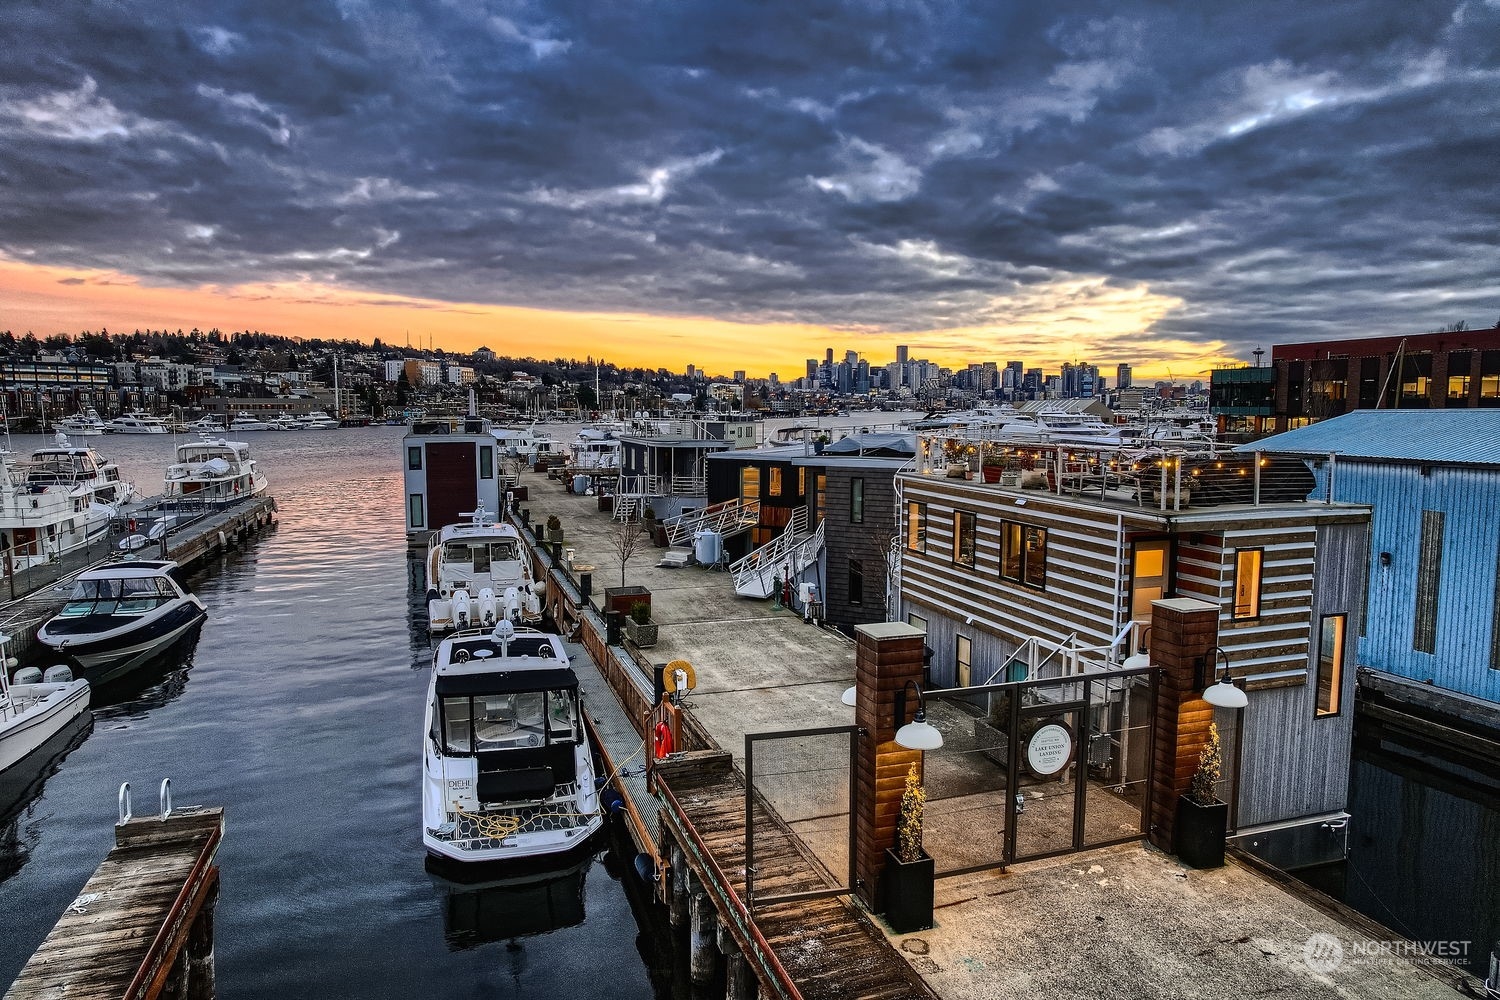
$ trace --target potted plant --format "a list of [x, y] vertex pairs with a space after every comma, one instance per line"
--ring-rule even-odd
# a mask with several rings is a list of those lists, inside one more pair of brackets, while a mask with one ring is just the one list
[[1175, 826], [1174, 851], [1185, 864], [1200, 869], [1219, 867], [1224, 864], [1228, 804], [1217, 799], [1216, 788], [1222, 772], [1221, 743], [1217, 725], [1211, 722], [1207, 741], [1199, 756], [1199, 765], [1191, 780], [1189, 791], [1179, 798]]
[[564, 539], [564, 535], [560, 518], [554, 514], [548, 516], [546, 523], [546, 540], [549, 542], [556, 542], [561, 543]]
[[893, 931], [899, 934], [930, 928], [933, 924], [934, 862], [922, 847], [923, 814], [925, 793], [920, 781], [917, 765], [913, 763], [908, 770], [897, 822], [895, 846], [886, 849], [886, 864], [882, 880], [886, 919]]
[[626, 625], [627, 634], [636, 647], [649, 648], [656, 644], [658, 636], [658, 626], [651, 618], [650, 604], [639, 602], [632, 606]]
[[814, 440], [813, 445], [815, 454], [822, 454], [831, 440], [830, 436], [826, 433], [820, 433]]

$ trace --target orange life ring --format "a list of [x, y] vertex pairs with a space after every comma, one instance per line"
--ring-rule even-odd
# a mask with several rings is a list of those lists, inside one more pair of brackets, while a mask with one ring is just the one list
[[654, 757], [659, 760], [674, 752], [674, 741], [671, 729], [667, 723], [663, 721], [658, 723], [655, 729], [654, 740]]

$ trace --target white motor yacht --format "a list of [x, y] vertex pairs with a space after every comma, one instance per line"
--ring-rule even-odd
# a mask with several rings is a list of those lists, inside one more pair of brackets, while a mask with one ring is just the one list
[[52, 477], [46, 473], [37, 482], [28, 482], [29, 466], [8, 453], [0, 453], [0, 561], [6, 574], [57, 560], [67, 553], [95, 542], [107, 536], [116, 505], [94, 500], [94, 485], [86, 482], [46, 481]]
[[188, 431], [215, 434], [223, 434], [226, 430], [226, 424], [221, 420], [211, 415], [206, 415], [185, 425]]
[[100, 436], [106, 432], [106, 424], [94, 408], [90, 407], [79, 413], [59, 421], [56, 425], [57, 429], [71, 436]]
[[556, 443], [545, 431], [540, 431], [533, 426], [524, 427], [493, 427], [492, 432], [504, 454], [519, 458], [529, 465], [555, 452]]
[[339, 427], [339, 421], [322, 410], [316, 410], [303, 415], [300, 419], [301, 427], [308, 429], [335, 429]]
[[[6, 771], [40, 748], [87, 710], [90, 702], [90, 686], [86, 680], [75, 679], [67, 666], [50, 667], [45, 676], [35, 668], [19, 671], [14, 682], [8, 677], [9, 669], [0, 665], [0, 772]], [[11, 637], [0, 634], [0, 652], [4, 651]]]
[[502, 621], [492, 630], [466, 630], [443, 640], [436, 651], [429, 683], [423, 738], [423, 842], [429, 854], [456, 861], [500, 861], [560, 853], [586, 843], [603, 823], [590, 746], [583, 722], [578, 682], [560, 638]]
[[228, 427], [228, 433], [253, 432], [272, 430], [271, 424], [243, 411], [232, 419]]
[[600, 427], [586, 426], [578, 431], [569, 453], [569, 465], [574, 468], [593, 470], [614, 470], [619, 468], [621, 463], [622, 445], [614, 430]]
[[533, 582], [517, 530], [508, 523], [494, 523], [488, 511], [481, 507], [475, 511], [462, 513], [470, 522], [445, 526], [430, 537], [426, 561], [426, 589], [430, 630], [434, 633], [477, 626], [491, 627], [503, 618], [513, 621], [536, 621], [542, 612], [538, 586]]
[[304, 424], [296, 417], [289, 413], [281, 413], [268, 422], [268, 429], [275, 431], [294, 431], [304, 429]]
[[54, 445], [35, 449], [23, 468], [26, 487], [33, 494], [49, 490], [64, 490], [70, 492], [81, 485], [87, 489], [89, 499], [118, 511], [134, 494], [133, 485], [122, 480], [118, 466], [102, 456], [91, 447], [72, 444], [64, 433], [58, 433]]
[[104, 425], [104, 430], [108, 433], [133, 434], [167, 434], [167, 428], [162, 420], [137, 411], [118, 416]]
[[95, 685], [106, 683], [150, 660], [202, 623], [208, 614], [201, 601], [183, 588], [173, 574], [180, 569], [174, 561], [123, 561], [84, 572], [77, 577], [64, 608], [39, 629], [37, 640], [71, 659]]
[[263, 493], [268, 485], [267, 477], [257, 469], [248, 443], [226, 440], [221, 438], [181, 444], [176, 447], [175, 461], [167, 467], [165, 475], [165, 498], [172, 499], [192, 498], [214, 500], [241, 499]]

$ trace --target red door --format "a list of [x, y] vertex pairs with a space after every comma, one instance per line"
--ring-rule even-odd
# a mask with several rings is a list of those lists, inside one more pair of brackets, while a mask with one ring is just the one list
[[426, 447], [428, 510], [428, 529], [436, 529], [463, 521], [459, 514], [475, 510], [477, 503], [477, 467], [476, 444], [472, 442], [446, 442], [442, 443], [428, 443]]

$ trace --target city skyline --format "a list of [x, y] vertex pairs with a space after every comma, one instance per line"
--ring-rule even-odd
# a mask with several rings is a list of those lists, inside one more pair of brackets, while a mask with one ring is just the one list
[[451, 350], [597, 357], [649, 368], [712, 364], [785, 377], [829, 342], [888, 359], [898, 343], [946, 367], [1004, 357], [1132, 365], [1140, 377], [1192, 378], [1276, 342], [1417, 333], [1457, 322], [1489, 326], [1500, 304], [1490, 166], [1500, 148], [1500, 55], [1500, 5], [1362, 3], [1333, 15], [1288, 4], [1251, 10], [1129, 4], [1098, 10], [843, 5], [826, 17], [717, 3], [628, 12], [555, 1], [493, 11], [475, 5], [317, 4], [252, 13], [213, 1], [182, 10], [139, 3], [0, 11], [19, 54], [1, 72], [0, 325], [41, 335], [99, 328], [257, 328], [292, 336], [427, 340]]

